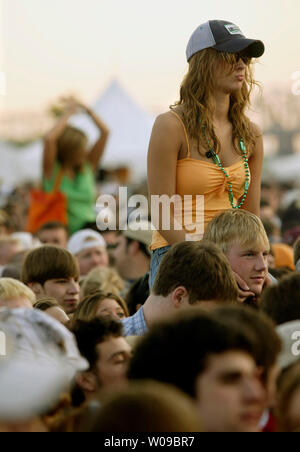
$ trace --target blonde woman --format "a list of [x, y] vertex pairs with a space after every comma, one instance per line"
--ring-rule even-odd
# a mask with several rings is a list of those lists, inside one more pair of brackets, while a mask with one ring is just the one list
[[100, 291], [112, 293], [119, 296], [126, 286], [115, 269], [106, 267], [97, 267], [90, 272], [86, 277], [83, 282], [81, 286], [81, 295], [82, 299], [96, 291]]
[[[151, 265], [150, 286], [152, 287], [162, 256], [166, 253], [170, 245], [187, 240], [201, 240], [207, 225], [217, 214], [225, 210], [243, 208], [259, 216], [260, 188], [263, 154], [262, 134], [257, 125], [251, 122], [245, 113], [250, 104], [250, 94], [256, 83], [253, 78], [252, 59], [261, 56], [264, 52], [264, 46], [261, 41], [245, 38], [238, 26], [226, 21], [213, 20], [199, 26], [192, 35], [187, 47], [188, 72], [181, 85], [180, 100], [172, 106], [170, 111], [159, 116], [155, 122], [149, 147], [148, 162], [148, 182], [150, 195], [166, 195], [170, 198], [174, 195], [180, 195], [181, 202], [170, 209], [171, 224], [169, 228], [163, 227], [162, 222], [165, 218], [151, 218], [156, 228], [151, 247], [153, 253]], [[177, 230], [173, 223], [174, 218], [183, 228]], [[187, 195], [192, 198], [188, 201], [183, 197]], [[203, 195], [203, 198], [197, 200], [196, 195]], [[189, 217], [187, 222], [183, 214]]]
[[72, 317], [71, 324], [71, 328], [75, 324], [77, 320], [89, 321], [97, 317], [112, 317], [119, 321], [129, 316], [128, 308], [124, 300], [120, 297], [115, 294], [99, 291], [97, 291], [84, 298], [80, 304]]

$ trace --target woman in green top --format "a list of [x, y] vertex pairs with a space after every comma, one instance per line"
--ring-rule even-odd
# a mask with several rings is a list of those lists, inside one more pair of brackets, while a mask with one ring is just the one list
[[[109, 134], [109, 130], [102, 120], [86, 106], [72, 100], [68, 100], [66, 111], [53, 128], [44, 138], [43, 171], [43, 188], [47, 193], [52, 191], [59, 172], [62, 168], [63, 175], [60, 187], [60, 191], [66, 195], [67, 201], [67, 205], [68, 227], [71, 234], [81, 229], [88, 223], [95, 221], [96, 217], [95, 212], [96, 193], [95, 176], [99, 166], [99, 162], [104, 152]], [[91, 150], [87, 151], [87, 138], [85, 134], [79, 130], [68, 125], [69, 118], [79, 110], [77, 109], [82, 109], [88, 114], [100, 131], [100, 136]]]

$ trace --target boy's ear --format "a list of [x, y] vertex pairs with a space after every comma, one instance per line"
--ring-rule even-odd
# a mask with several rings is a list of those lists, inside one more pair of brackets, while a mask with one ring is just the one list
[[172, 302], [174, 307], [178, 309], [179, 308], [183, 305], [185, 301], [188, 301], [188, 293], [185, 287], [181, 286], [179, 286], [173, 291], [171, 296], [172, 298]]
[[43, 286], [39, 283], [28, 283], [27, 285], [35, 294], [35, 295], [39, 296], [44, 295], [44, 291]]
[[80, 372], [76, 375], [75, 379], [77, 384], [79, 385], [84, 392], [93, 393], [97, 390], [97, 383], [95, 375], [94, 376], [92, 372], [87, 371], [85, 372]]

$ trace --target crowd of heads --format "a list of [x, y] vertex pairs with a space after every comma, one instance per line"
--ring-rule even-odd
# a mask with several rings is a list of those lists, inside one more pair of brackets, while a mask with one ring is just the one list
[[93, 223], [70, 236], [67, 227], [57, 222], [45, 223], [34, 235], [10, 229], [7, 216], [3, 212], [0, 241], [1, 276], [0, 281], [0, 431], [103, 432], [214, 432], [298, 431], [300, 427], [300, 273], [300, 225], [296, 201], [287, 204], [291, 191], [285, 193], [276, 185], [262, 184], [261, 219], [243, 210], [226, 211], [216, 216], [207, 227], [202, 241], [177, 243], [162, 258], [153, 287], [149, 288], [151, 230], [131, 230], [100, 233]]

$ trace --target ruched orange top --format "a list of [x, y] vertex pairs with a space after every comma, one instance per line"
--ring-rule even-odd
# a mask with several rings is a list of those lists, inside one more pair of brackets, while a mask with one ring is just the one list
[[[187, 143], [188, 154], [187, 158], [178, 161], [176, 175], [176, 192], [181, 198], [181, 202], [175, 204], [175, 219], [181, 223], [187, 234], [186, 240], [201, 240], [208, 223], [218, 214], [224, 211], [232, 208], [229, 200], [228, 183], [231, 181], [235, 205], [244, 192], [246, 178], [245, 173], [244, 161], [241, 160], [230, 166], [225, 169], [230, 178], [227, 178], [216, 164], [212, 162], [208, 162], [191, 158], [190, 146], [186, 129], [182, 120], [178, 114], [173, 111], [171, 112], [177, 116], [183, 127]], [[168, 246], [168, 242], [156, 231], [154, 230], [151, 250], [153, 250]]]

